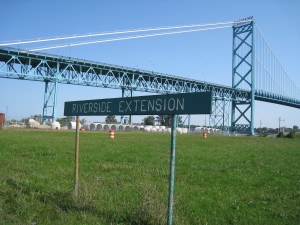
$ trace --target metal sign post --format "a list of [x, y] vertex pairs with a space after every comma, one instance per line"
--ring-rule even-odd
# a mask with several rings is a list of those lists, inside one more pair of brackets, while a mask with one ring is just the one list
[[174, 188], [175, 170], [175, 155], [176, 141], [176, 137], [177, 119], [177, 115], [172, 115], [172, 122], [171, 137], [171, 141], [170, 160], [170, 166], [169, 185], [169, 190], [168, 209], [168, 225], [171, 225], [172, 223], [173, 212], [174, 198], [173, 200], [174, 192]]
[[65, 102], [64, 115], [67, 116], [76, 116], [76, 133], [75, 156], [75, 175], [74, 190], [75, 198], [78, 194], [78, 170], [79, 148], [79, 116], [113, 115], [172, 115], [171, 147], [170, 154], [170, 167], [169, 188], [168, 211], [168, 225], [172, 224], [174, 200], [173, 198], [174, 194], [174, 184], [175, 162], [176, 131], [177, 123], [177, 115], [182, 114], [211, 114], [212, 110], [212, 92], [199, 92], [195, 93], [186, 93], [161, 95], [143, 96], [123, 98], [103, 99], [87, 100], [81, 101]]

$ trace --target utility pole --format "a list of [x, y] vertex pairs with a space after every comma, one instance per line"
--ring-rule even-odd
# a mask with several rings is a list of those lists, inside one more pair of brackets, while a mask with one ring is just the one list
[[5, 119], [6, 127], [8, 127], [8, 106], [6, 106], [6, 112]]
[[262, 123], [260, 119], [260, 136], [262, 133]]
[[278, 120], [279, 120], [279, 126], [278, 135], [280, 133], [281, 121], [285, 121], [283, 118], [282, 120], [280, 116]]

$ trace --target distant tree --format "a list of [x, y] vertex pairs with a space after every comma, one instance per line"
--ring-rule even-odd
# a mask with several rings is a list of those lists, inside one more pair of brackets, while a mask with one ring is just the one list
[[38, 114], [39, 115], [32, 115], [29, 117], [39, 122], [40, 124], [42, 121], [42, 115]]
[[197, 126], [198, 128], [198, 125], [190, 125], [191, 131], [194, 131]]
[[278, 133], [280, 134], [277, 135], [278, 138], [283, 138], [285, 136], [283, 132], [282, 131]]
[[7, 122], [10, 124], [16, 124], [17, 122], [17, 120], [16, 119], [12, 119]]
[[68, 126], [68, 123], [71, 122], [72, 118], [71, 116], [66, 116], [68, 117], [58, 118], [56, 119], [57, 123], [58, 121], [62, 127], [67, 126]]
[[166, 126], [170, 126], [171, 122], [171, 117], [172, 119], [171, 115], [159, 115], [156, 117], [156, 121], [161, 125]]
[[85, 118], [84, 118], [80, 120], [80, 123], [83, 124], [87, 123], [87, 119]]
[[289, 132], [288, 135], [287, 135], [284, 137], [291, 138], [295, 138], [296, 136], [296, 132], [297, 131], [293, 130]]
[[113, 124], [117, 123], [117, 121], [114, 115], [109, 115], [105, 118], [105, 122], [108, 124]]
[[155, 121], [155, 117], [153, 116], [148, 116], [143, 119], [144, 125], [154, 125]]
[[274, 134], [278, 133], [278, 128], [274, 129], [275, 128], [268, 128], [267, 131], [269, 134]]
[[[166, 126], [171, 126], [172, 122], [172, 115], [158, 115], [156, 118], [157, 122], [161, 125]], [[182, 118], [183, 117], [179, 116], [177, 118], [177, 125], [180, 126], [182, 125]]]
[[293, 130], [297, 130], [295, 131], [299, 130], [299, 127], [296, 125], [294, 125], [293, 128]]
[[178, 116], [177, 119], [177, 126], [183, 126], [182, 116]]

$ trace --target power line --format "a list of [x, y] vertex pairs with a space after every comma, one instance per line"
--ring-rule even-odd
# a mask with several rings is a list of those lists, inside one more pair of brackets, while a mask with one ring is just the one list
[[163, 33], [159, 33], [144, 35], [133, 36], [116, 38], [101, 40], [87, 42], [75, 43], [67, 44], [63, 45], [59, 45], [47, 47], [38, 48], [29, 50], [26, 51], [36, 51], [53, 49], [67, 47], [77, 46], [91, 44], [108, 42], [124, 40], [141, 38], [150, 37], [167, 35], [185, 33], [198, 31], [211, 30], [225, 28], [232, 27], [230, 26], [221, 26], [223, 27], [204, 28], [201, 29], [187, 30], [173, 32]]

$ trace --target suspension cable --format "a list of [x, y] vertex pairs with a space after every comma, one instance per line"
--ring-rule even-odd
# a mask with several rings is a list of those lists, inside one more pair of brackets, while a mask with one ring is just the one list
[[17, 41], [8, 43], [4, 43], [0, 44], [0, 46], [13, 45], [26, 44], [43, 42], [54, 41], [70, 39], [81, 38], [91, 37], [108, 35], [123, 34], [127, 33], [144, 32], [152, 31], [165, 30], [176, 29], [189, 28], [198, 27], [213, 26], [231, 24], [235, 23], [235, 21], [231, 21], [229, 22], [224, 22], [209, 24], [186, 25], [180, 26], [172, 26], [153, 28], [140, 29], [130, 30], [108, 32], [92, 34], [80, 35], [76, 35], [64, 37], [57, 37], [51, 38], [41, 39], [26, 41]]
[[88, 42], [74, 43], [62, 45], [58, 45], [54, 46], [46, 47], [39, 48], [27, 50], [28, 51], [36, 51], [53, 49], [67, 47], [77, 46], [90, 44], [99, 43], [109, 42], [116, 41], [124, 40], [141, 38], [150, 37], [167, 35], [185, 33], [198, 31], [211, 30], [225, 28], [230, 27], [232, 26], [221, 26], [223, 27], [204, 28], [201, 29], [187, 30], [173, 32], [163, 33], [159, 33], [144, 35], [133, 36], [125, 37], [114, 38], [101, 40], [92, 41]]
[[[288, 78], [292, 81], [291, 77], [289, 75], [281, 63], [278, 59], [274, 52], [270, 46], [266, 39], [262, 33], [260, 29], [257, 25], [255, 25], [262, 39], [265, 43], [266, 45], [269, 49], [276, 61], [280, 66], [284, 73], [286, 74], [287, 78]], [[299, 89], [299, 86], [298, 88], [296, 84], [297, 89]]]

